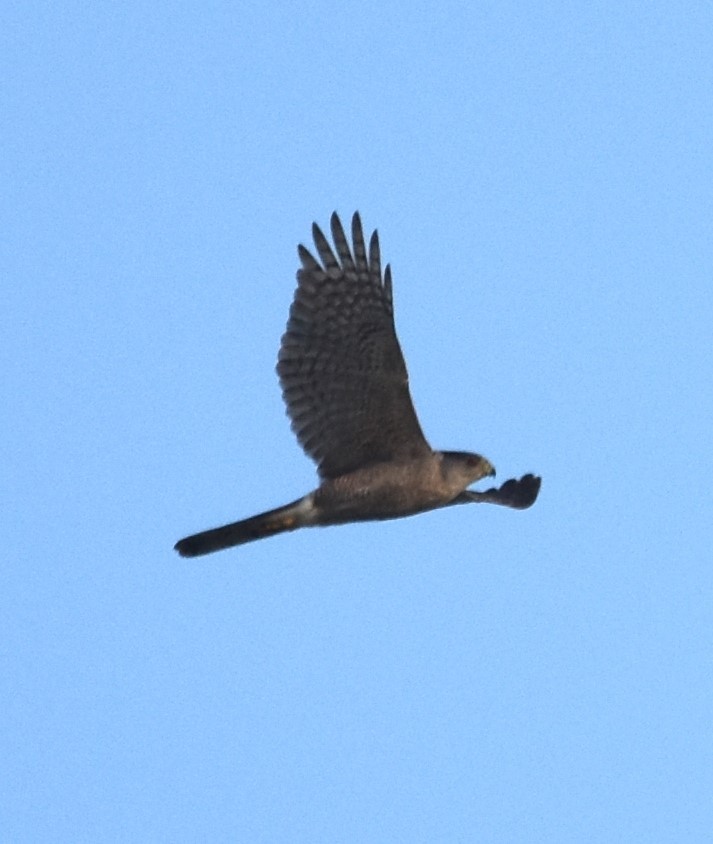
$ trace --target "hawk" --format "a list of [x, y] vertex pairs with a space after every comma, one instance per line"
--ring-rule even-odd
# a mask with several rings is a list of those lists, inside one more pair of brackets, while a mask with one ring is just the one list
[[351, 247], [337, 213], [330, 218], [334, 250], [316, 222], [312, 228], [317, 257], [301, 244], [297, 247], [301, 265], [297, 275], [297, 287], [279, 352], [277, 371], [292, 428], [303, 450], [316, 462], [320, 486], [302, 498], [274, 510], [181, 539], [174, 547], [182, 556], [194, 557], [300, 528], [403, 517], [446, 506], [474, 502], [488, 502], [518, 509], [531, 507], [538, 495], [542, 479], [530, 473], [481, 492], [467, 488], [477, 481], [496, 474], [488, 459], [476, 453], [433, 450], [425, 438], [410, 397], [407, 370], [395, 330], [390, 265], [382, 273], [378, 233], [374, 230], [367, 249], [359, 213], [352, 215]]

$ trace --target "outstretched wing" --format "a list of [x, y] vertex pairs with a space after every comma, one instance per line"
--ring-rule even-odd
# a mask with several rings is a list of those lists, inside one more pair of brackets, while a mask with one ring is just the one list
[[505, 482], [498, 488], [492, 488], [483, 492], [471, 490], [466, 490], [458, 495], [450, 504], [471, 503], [493, 503], [517, 509], [525, 509], [531, 507], [537, 498], [541, 484], [541, 478], [532, 474], [527, 474], [519, 479], [511, 479]]
[[430, 453], [409, 394], [407, 370], [394, 328], [391, 273], [387, 264], [382, 280], [378, 234], [373, 232], [367, 253], [359, 214], [355, 212], [352, 222], [353, 253], [336, 212], [330, 219], [336, 255], [316, 222], [312, 231], [320, 262], [302, 244], [297, 248], [303, 266], [297, 273], [298, 284], [278, 358], [277, 370], [292, 426], [303, 449], [317, 464], [321, 478], [332, 478], [376, 462], [406, 460]]

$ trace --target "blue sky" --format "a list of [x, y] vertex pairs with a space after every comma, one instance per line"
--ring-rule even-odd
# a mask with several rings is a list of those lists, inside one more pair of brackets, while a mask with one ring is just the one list
[[[0, 140], [3, 305], [1, 310], [3, 559], [0, 589], [0, 838], [5, 841], [430, 842], [699, 842], [713, 827], [713, 517], [711, 511], [713, 387], [713, 9], [705, 3], [267, 3], [24, 3], [5, 8], [0, 47], [3, 129]], [[336, 208], [346, 219], [358, 208], [392, 265], [397, 323], [417, 411], [433, 447], [478, 450], [496, 464], [500, 480], [534, 470], [544, 477], [540, 501], [527, 513], [473, 505], [387, 523], [298, 532], [197, 560], [181, 560], [171, 548], [180, 536], [288, 502], [315, 486], [316, 472], [291, 435], [273, 368], [294, 287], [297, 245]]]

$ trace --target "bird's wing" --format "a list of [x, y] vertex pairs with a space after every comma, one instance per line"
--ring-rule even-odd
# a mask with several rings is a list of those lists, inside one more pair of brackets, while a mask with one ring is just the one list
[[375, 462], [414, 458], [431, 452], [419, 424], [410, 396], [407, 370], [394, 328], [390, 266], [386, 266], [382, 279], [378, 234], [373, 232], [367, 253], [359, 214], [355, 213], [352, 222], [353, 253], [336, 212], [330, 219], [336, 254], [315, 222], [312, 232], [320, 262], [302, 244], [297, 248], [303, 266], [297, 273], [298, 284], [278, 358], [277, 370], [292, 427], [305, 452], [316, 461], [321, 478], [332, 478]]
[[541, 484], [541, 478], [532, 474], [527, 474], [519, 479], [511, 479], [505, 482], [499, 487], [484, 491], [466, 490], [453, 499], [449, 504], [474, 503], [493, 503], [517, 509], [527, 509], [534, 503], [538, 496]]

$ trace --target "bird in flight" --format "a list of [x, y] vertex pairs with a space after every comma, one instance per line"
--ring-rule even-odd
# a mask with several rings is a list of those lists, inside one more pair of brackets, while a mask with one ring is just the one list
[[537, 499], [542, 479], [530, 473], [481, 492], [467, 488], [476, 481], [496, 474], [488, 459], [476, 453], [433, 450], [424, 437], [410, 397], [406, 364], [395, 332], [390, 265], [382, 272], [378, 234], [374, 230], [367, 250], [359, 213], [353, 214], [351, 247], [337, 213], [330, 218], [334, 250], [316, 222], [312, 230], [318, 259], [302, 245], [297, 246], [301, 265], [297, 275], [297, 286], [279, 353], [277, 371], [292, 428], [306, 454], [316, 462], [320, 485], [302, 498], [274, 510], [181, 539], [174, 547], [184, 557], [194, 557], [300, 528], [403, 517], [454, 504], [487, 502], [525, 510]]

